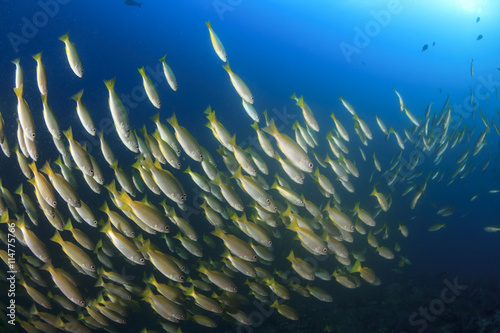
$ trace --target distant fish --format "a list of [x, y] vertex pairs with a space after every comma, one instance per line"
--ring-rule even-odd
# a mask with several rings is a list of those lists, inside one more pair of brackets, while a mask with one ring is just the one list
[[426, 51], [428, 48], [428, 44], [425, 44], [422, 48], [422, 52]]
[[141, 7], [142, 3], [138, 3], [137, 1], [133, 0], [128, 0], [124, 1], [125, 4], [129, 6], [134, 6]]
[[476, 40], [481, 40], [483, 37], [484, 36], [480, 34], [480, 36], [479, 34]]
[[478, 23], [480, 21], [480, 17], [477, 17], [476, 19], [476, 23]]
[[434, 45], [437, 43], [433, 42], [432, 46], [436, 46]]

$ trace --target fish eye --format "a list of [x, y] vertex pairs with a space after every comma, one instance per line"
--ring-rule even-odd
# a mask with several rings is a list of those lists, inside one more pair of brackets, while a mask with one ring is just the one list
[[313, 168], [313, 164], [310, 162], [308, 165], [309, 168]]
[[323, 248], [322, 251], [322, 253], [327, 253], [327, 249], [325, 248]]
[[222, 313], [224, 311], [221, 309], [217, 309], [218, 314], [219, 313]]
[[184, 281], [184, 276], [181, 276], [180, 279], [182, 281]]
[[268, 204], [270, 204], [270, 200], [268, 197], [266, 200], [267, 205]]
[[175, 164], [178, 165], [176, 166], [180, 168], [181, 164], [179, 163]]
[[252, 259], [257, 260], [257, 255], [253, 255], [252, 258]]
[[[54, 199], [54, 201], [52, 201], [52, 205], [54, 206], [58, 204], [57, 203]], [[55, 214], [54, 213], [54, 215], [55, 215]]]
[[270, 247], [272, 245], [272, 241], [268, 241], [267, 245], [268, 244]]
[[90, 266], [91, 270], [94, 270], [96, 268], [94, 267], [96, 266], [92, 265]]
[[131, 231], [130, 234], [132, 237], [135, 237], [135, 232], [133, 231]]
[[86, 303], [82, 300], [80, 300], [79, 303], [81, 306], [84, 306], [85, 304]]
[[31, 135], [32, 138], [35, 138], [35, 135], [37, 134], [33, 133]]
[[145, 260], [144, 258], [140, 258], [139, 260], [142, 264], [143, 262], [144, 264]]
[[176, 151], [179, 155], [181, 152], [181, 151], [178, 147]]

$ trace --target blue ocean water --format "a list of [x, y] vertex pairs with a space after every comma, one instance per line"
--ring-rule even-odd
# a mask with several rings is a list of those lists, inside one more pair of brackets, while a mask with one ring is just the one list
[[[378, 287], [363, 286], [359, 289], [385, 287], [391, 283], [443, 278], [486, 282], [500, 277], [498, 233], [486, 233], [484, 226], [500, 224], [499, 194], [487, 192], [500, 188], [499, 163], [500, 139], [493, 127], [486, 137], [487, 145], [475, 156], [469, 158], [470, 174], [446, 185], [457, 165], [456, 158], [472, 146], [485, 127], [478, 113], [499, 124], [497, 87], [500, 83], [498, 31], [500, 4], [492, 0], [428, 1], [393, 0], [381, 1], [259, 1], [229, 0], [173, 2], [146, 0], [140, 6], [129, 6], [118, 0], [100, 1], [1, 1], [0, 48], [0, 110], [6, 123], [6, 134], [14, 147], [16, 127], [16, 97], [12, 91], [15, 73], [12, 60], [20, 57], [25, 79], [25, 97], [38, 124], [40, 160], [55, 160], [57, 153], [44, 126], [32, 55], [42, 51], [49, 82], [49, 102], [63, 130], [72, 126], [77, 140], [104, 165], [97, 139], [85, 133], [77, 118], [72, 95], [84, 88], [84, 101], [98, 129], [104, 131], [118, 158], [128, 171], [134, 156], [123, 146], [110, 128], [107, 90], [102, 81], [116, 77], [116, 89], [128, 110], [131, 126], [138, 130], [144, 123], [151, 134], [155, 125], [149, 120], [157, 111], [146, 97], [137, 68], [143, 66], [157, 88], [162, 101], [160, 113], [162, 121], [175, 113], [178, 119], [218, 161], [219, 169], [225, 167], [215, 150], [220, 146], [206, 126], [204, 110], [210, 105], [240, 146], [255, 145], [254, 131], [228, 76], [213, 49], [205, 23], [209, 20], [224, 45], [232, 69], [243, 79], [255, 97], [254, 105], [260, 116], [265, 108], [287, 134], [293, 137], [292, 123], [297, 120], [303, 123], [300, 109], [290, 97], [294, 92], [304, 96], [321, 126], [319, 154], [333, 156], [324, 137], [334, 126], [329, 114], [333, 112], [351, 134], [349, 159], [356, 162], [361, 178], [352, 180], [356, 194], [342, 192], [342, 202], [348, 212], [359, 200], [362, 207], [374, 207], [377, 199], [369, 196], [375, 184], [392, 198], [391, 210], [381, 214], [376, 223], [391, 225], [387, 247], [398, 243], [412, 264], [399, 269], [396, 262], [383, 261], [368, 247], [367, 262], [383, 283]], [[375, 114], [404, 137], [403, 129], [412, 125], [405, 113], [400, 113], [395, 88], [402, 96], [406, 106], [418, 119], [423, 119], [427, 105], [433, 102], [431, 110], [439, 115], [448, 95], [452, 122], [449, 130], [458, 122], [468, 131], [475, 129], [470, 138], [445, 152], [439, 165], [433, 162], [435, 153], [424, 153], [407, 142], [402, 158], [408, 160], [417, 154], [421, 157], [417, 171], [400, 174], [406, 179], [423, 170], [415, 183], [419, 187], [432, 171], [446, 172], [441, 182], [430, 180], [416, 208], [409, 209], [415, 191], [406, 196], [400, 195], [407, 185], [405, 179], [389, 190], [386, 177], [376, 174], [373, 181], [368, 181], [375, 170], [371, 156], [375, 153], [385, 169], [400, 150], [393, 135], [386, 141], [375, 120]], [[362, 299], [361, 293], [320, 281], [318, 285], [332, 292], [335, 302], [312, 305], [310, 317], [318, 316], [318, 312], [333, 313], [353, 299]], [[354, 122], [339, 100], [340, 96], [348, 100], [371, 129], [374, 137], [365, 148], [352, 130]], [[81, 80], [72, 73], [59, 37], [68, 31], [85, 67]], [[0, 175], [4, 185], [12, 191], [24, 180], [13, 155], [10, 159], [0, 157]], [[275, 266], [284, 270], [290, 267], [285, 258], [291, 247], [301, 248], [290, 239], [275, 239], [280, 260]], [[178, 89], [175, 93], [169, 88], [158, 60], [164, 53], [177, 78]], [[323, 201], [311, 179], [307, 178], [304, 195]], [[454, 208], [454, 214], [448, 217], [438, 216], [435, 211], [446, 205]], [[97, 209], [105, 194], [97, 198], [88, 193], [88, 203]], [[411, 233], [403, 239], [396, 229], [399, 224], [407, 225]], [[446, 223], [446, 228], [430, 233], [427, 228], [436, 223]], [[137, 317], [130, 327], [138, 331], [147, 325]], [[366, 240], [355, 241], [355, 250], [367, 248]], [[394, 323], [377, 331], [387, 332], [397, 329]], [[477, 105], [474, 113], [469, 102], [471, 92]], [[183, 154], [183, 167], [194, 162]], [[491, 163], [484, 172], [480, 169], [490, 157]], [[291, 304], [302, 308], [295, 294]], [[336, 265], [330, 262], [325, 268], [331, 273]], [[362, 160], [358, 146], [366, 153], [367, 161]], [[269, 160], [274, 172], [280, 165]], [[112, 170], [105, 170], [108, 179], [113, 178]], [[234, 331], [236, 326], [228, 324], [225, 329]], [[186, 175], [179, 174], [180, 179], [190, 182]], [[436, 327], [447, 321], [439, 318]], [[197, 226], [207, 232], [211, 230], [205, 226]], [[471, 198], [479, 193], [478, 199], [471, 202]], [[214, 250], [212, 260], [220, 254]], [[196, 222], [207, 224], [196, 216]], [[61, 247], [48, 245], [56, 251]]]

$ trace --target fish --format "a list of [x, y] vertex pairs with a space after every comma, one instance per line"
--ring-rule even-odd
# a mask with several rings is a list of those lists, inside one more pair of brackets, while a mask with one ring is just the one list
[[229, 64], [229, 62], [225, 62], [227, 63], [222, 67], [225, 69], [229, 76], [232, 84], [238, 94], [243, 100], [251, 105], [254, 103], [254, 98], [250, 90], [245, 83], [241, 80], [239, 76], [233, 72]]
[[91, 161], [87, 152], [78, 142], [74, 140], [73, 135], [72, 129], [70, 126], [69, 129], [63, 132], [70, 144], [70, 152], [72, 157], [76, 164], [82, 172], [88, 176], [92, 177], [94, 175], [93, 166]]
[[[218, 56], [223, 62], [227, 62], [227, 55], [223, 45], [216, 33], [213, 30], [210, 21], [206, 21], [208, 22], [205, 22], [210, 34], [210, 38], [212, 43], [212, 45]], [[253, 103], [248, 102], [251, 104]]]
[[82, 124], [88, 133], [93, 136], [96, 134], [96, 129], [94, 123], [90, 114], [85, 106], [81, 100], [84, 91], [83, 89], [71, 97], [72, 99], [76, 101], [77, 104], [76, 109], [78, 116]]
[[500, 226], [496, 225], [492, 225], [488, 226], [485, 226], [483, 229], [488, 232], [496, 232], [500, 231]]
[[168, 119], [168, 123], [174, 128], [175, 132], [175, 136], [177, 140], [180, 144], [185, 153], [191, 158], [196, 161], [201, 162], [203, 159], [203, 155], [200, 147], [197, 141], [184, 127], [180, 126], [177, 120], [175, 113]]
[[140, 8], [141, 8], [142, 3], [140, 3], [134, 0], [125, 0], [124, 3], [125, 4], [129, 6], [136, 6]]
[[24, 77], [22, 68], [20, 64], [20, 58], [17, 58], [12, 61], [12, 63], [16, 66], [15, 75], [15, 88], [17, 89], [23, 87], [24, 83]]
[[71, 68], [75, 75], [82, 79], [83, 75], [83, 67], [77, 50], [75, 46], [69, 39], [69, 32], [67, 32], [67, 33], [59, 37], [59, 41], [60, 39], [65, 45], [65, 50], [68, 61], [69, 64]]
[[286, 318], [290, 320], [299, 320], [299, 316], [297, 312], [291, 307], [287, 305], [279, 303], [276, 299], [273, 304], [269, 305], [271, 306], [269, 307], [276, 308], [278, 312], [279, 313]]
[[[33, 58], [37, 63], [36, 71], [37, 77], [37, 84], [41, 95], [47, 95], [48, 91], [47, 83], [47, 79], [45, 67], [42, 62], [41, 59], [42, 55], [42, 51], [32, 56]], [[17, 88], [17, 83], [16, 86]]]
[[428, 230], [428, 231], [432, 232], [437, 231], [445, 227], [446, 225], [445, 223], [441, 223], [439, 224], [435, 224], [429, 227]]
[[309, 127], [313, 129], [314, 131], [318, 132], [319, 130], [319, 126], [310, 108], [305, 102], [302, 96], [297, 100], [297, 104], [300, 108], [301, 107], [304, 118]]
[[428, 44], [424, 44], [422, 48], [422, 52], [426, 51], [428, 48]]
[[303, 149], [293, 140], [287, 135], [279, 132], [275, 124], [274, 119], [271, 119], [269, 126], [262, 129], [265, 132], [271, 135], [275, 138], [279, 148], [282, 153], [291, 161], [294, 166], [303, 171], [310, 173], [313, 171], [313, 164]]
[[483, 38], [483, 34], [482, 36], [481, 34], [477, 36], [476, 40], [481, 40]]
[[471, 62], [470, 69], [471, 77], [474, 77], [474, 70], [473, 65], [474, 59], [472, 59]]
[[164, 56], [159, 59], [159, 60], [162, 64], [162, 68], [165, 76], [170, 87], [173, 91], [177, 91], [178, 85], [177, 86], [177, 81], [174, 73], [168, 63], [165, 61], [167, 54], [164, 55]]
[[161, 107], [161, 102], [157, 91], [155, 86], [151, 80], [147, 75], [146, 76], [145, 70], [143, 65], [142, 67], [138, 69], [143, 81], [143, 85], [149, 100], [153, 105], [155, 107], [158, 109], [162, 108]]
[[29, 107], [27, 103], [23, 97], [23, 84], [19, 87], [14, 89], [15, 94], [16, 94], [18, 102], [17, 109], [17, 113], [20, 125], [22, 129], [23, 133], [25, 133], [24, 137], [31, 141], [35, 140], [36, 133], [34, 119]]
[[120, 98], [115, 91], [115, 86], [116, 78], [113, 78], [109, 80], [104, 80], [104, 83], [108, 90], [109, 94], [108, 102], [112, 117], [115, 125], [122, 141], [125, 141], [121, 138], [127, 138], [131, 135], [131, 131], [130, 127], [127, 113], [123, 104]]
[[476, 23], [478, 23], [480, 21], [480, 17], [477, 17], [476, 19]]
[[66, 297], [75, 304], [81, 307], [85, 307], [86, 303], [81, 293], [77, 287], [72, 283], [65, 271], [57, 269], [53, 266], [51, 262], [48, 262], [41, 267], [40, 268], [41, 270], [45, 270], [49, 272], [55, 284], [63, 294]]

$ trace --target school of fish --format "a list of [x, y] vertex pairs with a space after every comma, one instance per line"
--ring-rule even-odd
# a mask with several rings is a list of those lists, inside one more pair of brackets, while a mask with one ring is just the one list
[[[451, 120], [452, 107], [448, 98], [440, 110], [428, 105], [423, 116], [414, 116], [398, 91], [394, 89], [402, 116], [407, 118], [409, 125], [399, 129], [388, 127], [378, 115], [358, 113], [354, 105], [340, 97], [343, 108], [331, 113], [332, 122], [319, 124], [303, 96], [291, 95], [304, 119], [287, 129], [266, 113], [256, 110], [251, 90], [230, 66], [225, 48], [208, 21], [209, 36], [216, 54], [221, 61], [255, 132], [257, 145], [245, 147], [238, 145], [238, 138], [209, 105], [206, 109], [207, 126], [220, 145], [215, 158], [190, 132], [188, 123], [180, 124], [173, 112], [165, 119], [151, 114], [152, 123], [135, 126], [129, 122], [127, 111], [117, 92], [120, 83], [111, 77], [103, 81], [108, 93], [108, 108], [118, 136], [97, 132], [93, 114], [86, 108], [84, 89], [72, 95], [80, 124], [72, 124], [100, 138], [100, 150], [90, 154], [73, 134], [72, 127], [61, 129], [50, 105], [50, 71], [43, 65], [41, 52], [32, 57], [36, 62], [36, 81], [44, 110], [30, 108], [23, 94], [24, 78], [20, 60], [16, 58], [14, 92], [17, 97], [17, 117], [0, 117], [0, 143], [6, 159], [11, 157], [11, 142], [16, 135], [13, 151], [25, 180], [16, 189], [0, 188], [1, 239], [6, 244], [16, 243], [15, 256], [8, 246], [0, 250], [2, 259], [9, 269], [16, 272], [18, 287], [32, 299], [32, 306], [17, 305], [17, 321], [27, 332], [62, 330], [70, 332], [88, 332], [98, 329], [121, 332], [130, 313], [152, 308], [165, 332], [180, 332], [184, 321], [191, 321], [202, 326], [215, 327], [223, 320], [238, 325], [253, 325], [249, 314], [253, 301], [265, 302], [291, 321], [301, 317], [287, 302], [290, 298], [308, 298], [323, 302], [335, 302], [335, 295], [323, 287], [329, 283], [349, 289], [382, 283], [367, 256], [375, 252], [383, 260], [393, 260], [395, 271], [411, 263], [404, 255], [404, 239], [411, 236], [412, 222], [389, 215], [394, 200], [399, 206], [405, 195], [412, 196], [404, 210], [431, 209], [424, 202], [428, 183], [450, 185], [475, 172], [485, 172], [491, 163], [491, 153], [483, 165], [476, 165], [475, 155], [486, 154], [487, 139], [500, 134], [497, 120], [479, 111], [485, 127], [468, 129], [460, 119]], [[77, 48], [67, 33], [59, 38], [64, 44], [69, 66], [76, 76], [83, 77], [85, 59], [80, 59]], [[377, 135], [384, 136], [394, 153], [390, 161], [379, 160], [376, 154], [367, 157], [369, 142]], [[138, 69], [148, 99], [155, 108], [162, 110], [161, 95], [143, 67]], [[59, 155], [55, 161], [39, 160], [39, 149], [53, 149], [39, 144], [40, 133], [48, 130]], [[428, 231], [442, 230], [455, 209], [446, 205], [435, 209], [437, 223], [429, 226]], [[177, 91], [177, 80], [164, 55], [159, 59], [171, 91]], [[451, 150], [461, 150], [454, 169], [438, 167]], [[115, 157], [118, 146], [128, 153], [129, 159], [119, 160]], [[118, 267], [133, 266], [134, 278], [127, 277]], [[349, 112], [354, 121], [341, 123], [338, 114]], [[373, 190], [365, 194], [353, 185], [361, 182]], [[499, 193], [499, 189], [491, 188], [470, 198]], [[43, 113], [44, 124], [35, 123], [33, 112]], [[375, 120], [380, 129], [372, 129], [362, 118]], [[484, 226], [486, 232], [499, 232], [500, 226]], [[18, 172], [4, 170], [0, 177], [5, 179]], [[470, 103], [476, 113], [477, 104], [471, 91]], [[186, 211], [195, 209], [201, 214], [185, 215]], [[16, 121], [18, 132], [8, 131]], [[206, 249], [221, 256], [207, 256]], [[144, 328], [157, 325], [144, 322]], [[372, 170], [368, 175], [358, 170]], [[81, 280], [93, 282], [82, 286]], [[52, 250], [56, 243], [60, 252]]]

